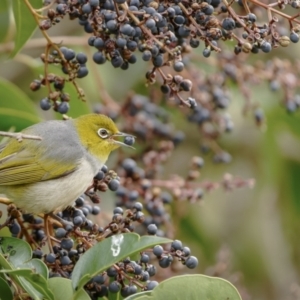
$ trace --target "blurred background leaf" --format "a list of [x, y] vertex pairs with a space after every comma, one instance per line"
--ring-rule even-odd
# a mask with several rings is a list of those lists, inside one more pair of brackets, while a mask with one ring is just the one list
[[41, 118], [39, 117], [35, 106], [25, 93], [13, 84], [5, 80], [0, 80], [0, 95], [1, 93], [0, 102], [0, 130], [7, 131], [12, 128], [15, 128], [16, 131], [20, 131], [24, 128], [41, 121]]
[[4, 1], [0, 1], [0, 43], [4, 41], [7, 35], [9, 30], [10, 14], [10, 9], [9, 11], [10, 5], [8, 0], [2, 0]]
[[[23, 0], [12, 0], [13, 13], [16, 26], [15, 44], [14, 49], [11, 54], [11, 57], [13, 57], [17, 54], [27, 41], [32, 35], [37, 27], [36, 20], [30, 15], [31, 13]], [[42, 1], [40, 0], [29, 0], [33, 7], [37, 8], [41, 7]]]

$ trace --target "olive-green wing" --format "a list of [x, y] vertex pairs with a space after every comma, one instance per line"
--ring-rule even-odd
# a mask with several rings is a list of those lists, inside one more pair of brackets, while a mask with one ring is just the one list
[[23, 141], [20, 143], [16, 141], [11, 141], [4, 148], [0, 150], [0, 185], [11, 185], [28, 184], [36, 182], [48, 180], [61, 177], [76, 171], [77, 165], [66, 163], [62, 161], [57, 162], [47, 155], [43, 160], [43, 156], [37, 147], [32, 147], [32, 151], [28, 151], [28, 147], [26, 147], [27, 141]]
[[0, 143], [0, 154], [5, 147], [6, 147], [6, 143], [2, 143], [4, 144]]

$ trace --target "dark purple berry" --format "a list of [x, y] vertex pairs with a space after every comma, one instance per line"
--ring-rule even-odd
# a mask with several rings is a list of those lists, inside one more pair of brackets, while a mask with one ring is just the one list
[[95, 275], [97, 276], [93, 277], [92, 281], [93, 279], [93, 283], [94, 282], [98, 284], [104, 284], [106, 280], [107, 277], [104, 275]]
[[230, 31], [228, 30], [232, 30], [234, 29], [236, 25], [235, 26], [235, 21], [231, 18], [224, 18], [222, 22], [222, 24], [221, 24], [224, 29]]
[[51, 102], [48, 98], [44, 98], [40, 101], [40, 105], [41, 109], [45, 110], [49, 110], [51, 107]]
[[122, 208], [121, 207], [117, 207], [113, 210], [113, 214], [118, 214], [123, 215], [124, 212]]
[[105, 176], [104, 172], [100, 170], [96, 175], [94, 178], [98, 180], [102, 180]]
[[73, 224], [76, 226], [81, 226], [83, 224], [84, 220], [82, 216], [77, 216], [73, 218]]
[[127, 40], [123, 38], [120, 38], [120, 37], [116, 39], [116, 45], [120, 48], [124, 48], [126, 46]]
[[86, 66], [85, 65], [81, 65], [78, 70], [77, 72], [77, 76], [78, 78], [82, 78], [87, 76], [89, 72]]
[[171, 261], [170, 256], [162, 256], [159, 261], [159, 266], [162, 268], [167, 268], [171, 265], [172, 259]]
[[90, 14], [92, 12], [92, 8], [90, 3], [87, 3], [83, 5], [82, 6], [81, 8], [83, 13], [86, 14]]
[[66, 236], [67, 232], [64, 228], [58, 228], [55, 232], [55, 237], [59, 239], [60, 239]]
[[96, 8], [98, 5], [99, 7], [99, 0], [89, 0], [89, 2], [91, 6], [91, 7]]
[[60, 262], [64, 267], [64, 265], [68, 265], [72, 263], [71, 259], [66, 255], [61, 257], [60, 258]]
[[122, 66], [124, 61], [122, 57], [118, 55], [119, 56], [116, 56], [112, 57], [111, 62], [112, 66], [116, 68], [120, 67]]
[[265, 42], [262, 43], [260, 49], [261, 47], [261, 50], [265, 53], [269, 53], [272, 49], [272, 47], [270, 43], [265, 41]]
[[94, 53], [93, 57], [93, 61], [97, 64], [104, 64], [106, 62], [106, 58], [105, 55], [101, 52], [98, 52]]
[[175, 251], [178, 250], [182, 250], [182, 242], [178, 240], [174, 240], [171, 244], [171, 249], [172, 247]]
[[183, 253], [185, 257], [186, 255], [186, 257], [190, 255], [191, 251], [190, 248], [186, 247], [183, 247], [182, 249], [182, 253]]
[[98, 206], [93, 206], [91, 214], [92, 213], [94, 215], [98, 215], [100, 212], [100, 207]]
[[147, 290], [152, 290], [157, 286], [160, 284], [156, 281], [149, 281], [146, 286], [147, 288]]
[[142, 59], [145, 61], [149, 61], [152, 57], [152, 55], [150, 51], [149, 50], [145, 50], [142, 55]]
[[78, 53], [76, 56], [76, 59], [79, 64], [85, 64], [87, 62], [87, 58], [86, 54], [82, 53]]
[[62, 102], [58, 105], [57, 110], [58, 112], [62, 114], [66, 114], [68, 111], [70, 107], [68, 102]]
[[127, 145], [132, 146], [135, 142], [135, 138], [132, 136], [126, 136], [124, 139], [124, 143]]
[[70, 238], [63, 238], [61, 241], [61, 247], [66, 250], [71, 250], [74, 244], [74, 241]]
[[191, 256], [187, 258], [185, 262], [185, 264], [189, 269], [193, 269], [197, 267], [198, 263], [198, 259], [196, 258], [197, 257]]
[[149, 225], [148, 225], [147, 229], [147, 233], [151, 235], [155, 235], [158, 229], [156, 225], [155, 224], [151, 224]]
[[8, 225], [9, 230], [11, 233], [13, 237], [17, 237], [21, 230], [21, 228], [19, 224], [20, 223], [17, 223], [14, 219], [12, 223]]
[[144, 254], [142, 254], [140, 259], [141, 263], [149, 263], [150, 259], [149, 255], [142, 253]]
[[161, 256], [164, 252], [164, 251], [162, 247], [163, 246], [157, 245], [153, 248], [153, 254], [157, 257], [161, 257]]
[[205, 58], [206, 56], [206, 58], [210, 56], [211, 52], [210, 48], [205, 48], [202, 53]]
[[103, 165], [101, 169], [102, 172], [107, 173], [108, 171], [108, 167], [105, 165]]
[[35, 249], [32, 253], [32, 257], [35, 258], [41, 259], [43, 257], [43, 253], [42, 250], [38, 249]]
[[112, 191], [116, 191], [119, 187], [120, 183], [117, 179], [112, 179], [108, 184], [108, 188]]
[[46, 262], [51, 264], [55, 262], [56, 258], [56, 255], [54, 253], [50, 253], [48, 254], [47, 254], [45, 258]]
[[114, 281], [110, 283], [108, 288], [109, 290], [109, 292], [114, 293], [118, 293], [120, 291], [121, 287], [120, 283], [118, 281]]
[[105, 43], [102, 38], [99, 38], [99, 37], [95, 39], [93, 44], [94, 46], [95, 47], [99, 50], [104, 49], [105, 45]]
[[293, 31], [292, 31], [290, 35], [290, 38], [291, 42], [296, 43], [298, 43], [299, 39], [299, 35]]
[[176, 72], [180, 72], [184, 69], [184, 65], [182, 61], [178, 61], [174, 63], [173, 67]]
[[116, 30], [118, 28], [118, 24], [116, 20], [109, 20], [106, 24], [106, 28], [110, 31], [112, 32]]
[[68, 61], [70, 61], [75, 58], [75, 54], [74, 50], [70, 49], [68, 49], [62, 54], [64, 54], [64, 58]]

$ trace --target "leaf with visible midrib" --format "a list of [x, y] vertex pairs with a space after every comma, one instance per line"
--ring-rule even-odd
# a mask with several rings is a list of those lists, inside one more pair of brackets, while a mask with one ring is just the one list
[[[121, 260], [145, 249], [152, 247], [158, 244], [168, 243], [173, 242], [166, 238], [154, 236], [144, 236], [140, 237], [138, 234], [132, 233], [128, 233], [124, 234], [121, 234], [107, 238], [91, 248], [81, 256], [80, 260], [75, 265], [72, 275], [72, 285], [74, 289], [81, 288], [93, 277], [107, 269], [109, 267]], [[114, 242], [117, 238], [120, 242]]]
[[[15, 19], [16, 28], [15, 45], [14, 49], [10, 55], [10, 57], [14, 57], [21, 49], [27, 41], [32, 35], [37, 27], [36, 21], [32, 13], [31, 13], [24, 0], [14, 0], [12, 2], [14, 19]], [[42, 0], [27, 0], [33, 7], [38, 8], [42, 6]]]

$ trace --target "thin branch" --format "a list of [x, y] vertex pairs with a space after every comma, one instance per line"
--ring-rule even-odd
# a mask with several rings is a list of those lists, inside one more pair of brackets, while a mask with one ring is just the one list
[[21, 133], [15, 133], [0, 131], [0, 136], [3, 136], [18, 139], [16, 140], [20, 142], [24, 139], [38, 140], [42, 140], [42, 137], [33, 135], [29, 135]]

